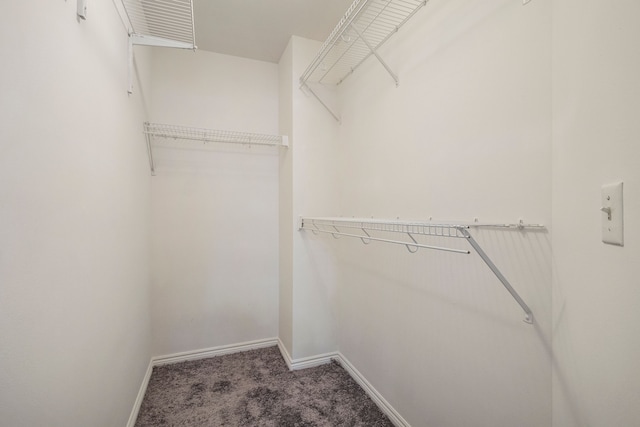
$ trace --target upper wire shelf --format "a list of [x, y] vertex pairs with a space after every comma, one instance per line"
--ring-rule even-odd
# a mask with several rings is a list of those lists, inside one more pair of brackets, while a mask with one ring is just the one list
[[376, 50], [383, 44], [422, 7], [426, 5], [427, 0], [355, 0], [324, 43], [316, 56], [300, 78], [300, 83], [302, 87], [308, 82], [314, 82], [332, 84], [339, 84], [348, 76], [365, 60], [372, 55], [376, 56], [398, 84], [398, 79], [380, 57]]
[[[319, 233], [330, 234], [335, 238], [342, 236], [358, 238], [365, 244], [376, 241], [401, 245], [406, 247], [409, 252], [414, 253], [422, 248], [470, 255], [471, 251], [462, 249], [432, 245], [418, 242], [414, 236], [433, 236], [447, 238], [465, 238], [469, 244], [491, 270], [498, 279], [525, 312], [525, 322], [533, 324], [533, 312], [470, 233], [468, 229], [485, 227], [524, 230], [545, 230], [544, 226], [540, 224], [526, 224], [521, 221], [515, 224], [497, 223], [483, 224], [485, 223], [453, 224], [413, 221], [348, 218], [335, 218], [327, 217], [321, 218], [306, 217], [300, 218], [299, 229], [311, 231], [315, 234]], [[399, 233], [406, 236], [404, 241], [385, 237], [389, 233]], [[380, 231], [384, 235], [379, 235]]]
[[129, 94], [133, 93], [134, 69], [133, 46], [137, 45], [197, 50], [195, 42], [195, 25], [192, 0], [120, 0], [114, 3], [129, 34], [128, 89]]
[[275, 135], [234, 131], [208, 129], [156, 123], [144, 122], [144, 133], [147, 137], [147, 141], [151, 172], [155, 175], [155, 168], [153, 159], [152, 140], [159, 138], [169, 140], [196, 141], [204, 143], [226, 143], [259, 146], [273, 146], [288, 147], [288, 137], [283, 135]]
[[193, 5], [192, 0], [122, 0], [123, 6], [133, 34], [152, 37], [181, 42], [195, 49], [195, 32], [193, 14]]

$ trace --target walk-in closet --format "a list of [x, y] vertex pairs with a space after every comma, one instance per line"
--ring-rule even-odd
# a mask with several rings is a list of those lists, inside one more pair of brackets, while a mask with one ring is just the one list
[[640, 140], [640, 3], [632, 1], [512, 0], [53, 0], [4, 3], [1, 14], [0, 125], [0, 426], [118, 427], [227, 425], [457, 427], [628, 427], [640, 425]]

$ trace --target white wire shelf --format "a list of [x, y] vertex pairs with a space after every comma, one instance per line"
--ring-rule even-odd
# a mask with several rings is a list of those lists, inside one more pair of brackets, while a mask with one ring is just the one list
[[134, 70], [133, 46], [137, 45], [195, 50], [197, 47], [195, 43], [195, 30], [192, 0], [113, 0], [129, 35], [128, 94], [133, 93]]
[[399, 82], [398, 77], [385, 62], [378, 52], [379, 48], [394, 34], [421, 8], [426, 5], [428, 0], [355, 0], [324, 43], [318, 53], [300, 78], [300, 87], [311, 93], [339, 123], [340, 118], [314, 91], [308, 84], [313, 83], [338, 85], [351, 74], [370, 56], [375, 56], [380, 63], [394, 80], [397, 86]]
[[122, 0], [123, 6], [133, 34], [160, 38], [184, 43], [191, 48], [195, 48], [195, 32], [192, 0]]
[[378, 55], [377, 50], [422, 7], [426, 5], [427, 0], [355, 0], [334, 29], [300, 79], [301, 86], [311, 82], [334, 84], [339, 84], [347, 77], [365, 60], [372, 55], [377, 57], [397, 81], [396, 77]]
[[178, 141], [193, 141], [200, 142], [204, 144], [214, 143], [235, 144], [254, 146], [265, 146], [288, 147], [288, 137], [283, 135], [275, 135], [223, 130], [217, 130], [156, 123], [144, 122], [144, 133], [147, 138], [147, 142], [151, 173], [155, 176], [155, 167], [153, 159], [153, 142], [158, 139]]
[[[365, 245], [374, 241], [405, 246], [409, 252], [414, 253], [421, 248], [463, 254], [471, 254], [469, 250], [419, 243], [414, 236], [429, 236], [445, 238], [461, 238], [466, 239], [471, 247], [487, 265], [502, 284], [525, 312], [525, 322], [533, 324], [533, 315], [532, 311], [470, 233], [469, 229], [485, 227], [520, 230], [545, 230], [544, 224], [526, 224], [521, 221], [515, 224], [495, 223], [488, 223], [451, 224], [420, 221], [384, 220], [378, 219], [315, 217], [300, 217], [299, 229], [310, 231], [315, 234], [321, 233], [330, 234], [335, 238], [342, 236], [360, 239]], [[410, 240], [400, 240], [392, 239], [385, 237], [390, 233], [398, 233], [406, 236]]]

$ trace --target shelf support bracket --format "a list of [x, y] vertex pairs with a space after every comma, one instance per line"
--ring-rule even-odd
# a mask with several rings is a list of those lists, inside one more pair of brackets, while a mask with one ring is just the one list
[[146, 133], [147, 149], [151, 174], [153, 176], [155, 176], [155, 168], [153, 156], [152, 144], [151, 140], [152, 136], [150, 134]]
[[133, 94], [134, 66], [133, 46], [138, 45], [158, 47], [164, 47], [194, 50], [198, 48], [194, 44], [153, 36], [136, 34], [132, 32], [129, 36], [128, 61], [129, 70], [128, 71], [128, 93]]
[[353, 23], [350, 26], [367, 47], [383, 66], [390, 75], [394, 80], [397, 88], [399, 85], [399, 77], [395, 74], [378, 53], [375, 48], [370, 45], [370, 44], [363, 35], [357, 28]]
[[320, 98], [311, 88], [306, 82], [302, 82], [301, 87], [301, 89], [305, 89], [314, 96], [314, 97], [331, 115], [338, 123], [341, 123], [341, 120], [339, 116]]
[[524, 322], [531, 324], [533, 323], [533, 314], [529, 307], [511, 285], [509, 282], [476, 241], [471, 235], [465, 227], [457, 227], [458, 231], [463, 235], [474, 249], [503, 285], [525, 312], [525, 317]]

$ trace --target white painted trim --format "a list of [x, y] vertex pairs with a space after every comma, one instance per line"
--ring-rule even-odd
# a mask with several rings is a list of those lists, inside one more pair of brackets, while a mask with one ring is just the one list
[[128, 421], [127, 423], [127, 427], [134, 427], [136, 422], [143, 399], [147, 389], [153, 368], [153, 363], [154, 362], [150, 361], [137, 396]]
[[293, 370], [292, 367], [292, 362], [293, 364], [291, 357], [288, 352], [283, 342], [278, 337], [278, 347], [283, 358], [289, 370]]
[[171, 354], [169, 355], [152, 357], [149, 364], [128, 421], [127, 427], [134, 427], [152, 373], [153, 367], [169, 364], [202, 359], [256, 349], [279, 345], [279, 338], [271, 338], [269, 339], [258, 340], [229, 345], [221, 346], [198, 350]]
[[329, 363], [337, 356], [338, 352], [332, 352], [319, 355], [296, 359], [292, 359], [285, 346], [278, 337], [278, 347], [285, 362], [290, 370], [296, 370], [309, 368]]
[[158, 366], [186, 361], [197, 360], [245, 351], [278, 345], [278, 338], [271, 338], [269, 339], [257, 340], [235, 344], [215, 347], [210, 348], [178, 353], [162, 356], [156, 356], [151, 359], [154, 366]]
[[365, 391], [376, 404], [388, 417], [393, 424], [398, 427], [411, 427], [410, 425], [392, 406], [366, 379], [339, 351], [334, 358]]
[[285, 346], [279, 338], [272, 338], [204, 349], [161, 356], [151, 358], [147, 371], [144, 377], [126, 427], [134, 427], [154, 366], [158, 366], [186, 361], [202, 359], [235, 353], [277, 345], [284, 360], [290, 370], [298, 370], [322, 365], [336, 360], [363, 389], [374, 402], [388, 417], [396, 427], [412, 427], [391, 405], [340, 352], [333, 352], [304, 358], [292, 359]]

